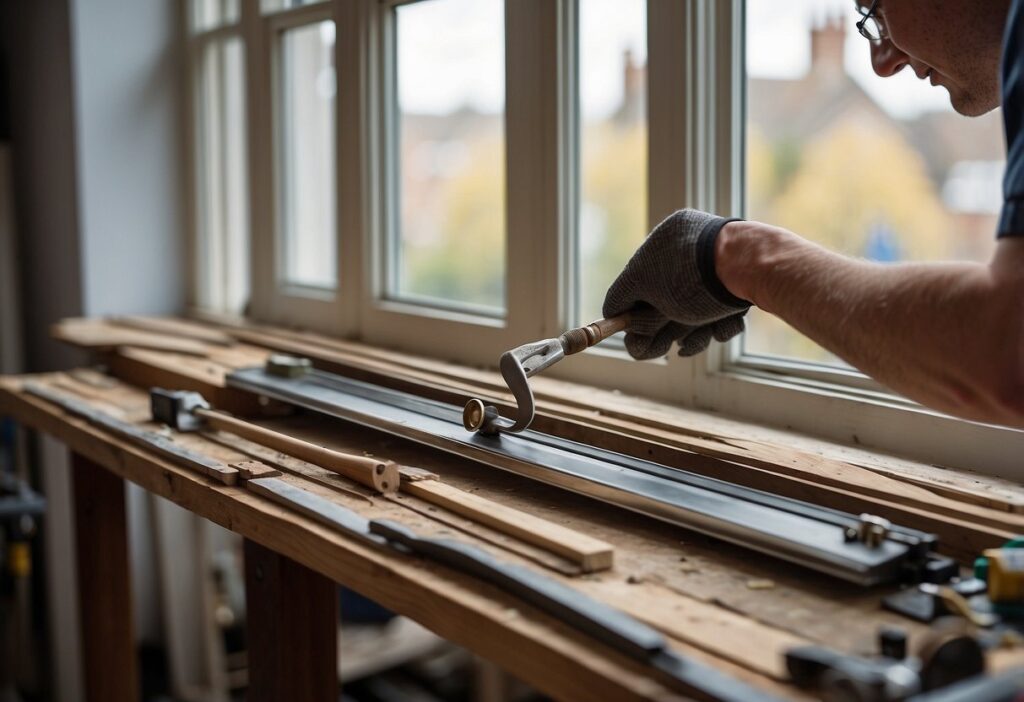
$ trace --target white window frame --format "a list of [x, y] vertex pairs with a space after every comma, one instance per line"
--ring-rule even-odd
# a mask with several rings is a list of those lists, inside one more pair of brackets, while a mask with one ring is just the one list
[[[199, 307], [211, 300], [226, 294], [225, 256], [228, 245], [225, 241], [212, 241], [203, 224], [208, 218], [207, 203], [210, 198], [203, 195], [212, 187], [215, 196], [222, 193], [222, 181], [212, 185], [207, 179], [207, 169], [197, 155], [202, 146], [204, 127], [202, 121], [208, 110], [202, 90], [204, 86], [202, 74], [204, 54], [210, 45], [230, 39], [242, 39], [241, 22], [227, 23], [209, 29], [195, 30], [194, 3], [183, 3], [182, 20], [186, 27], [186, 68], [192, 89], [184, 91], [182, 123], [187, 142], [196, 146], [184, 153], [183, 162], [189, 183], [188, 196], [185, 201], [189, 235], [187, 242], [186, 255], [190, 264], [187, 268], [187, 303], [193, 307]], [[223, 144], [220, 144], [221, 162], [223, 166]], [[222, 206], [217, 214], [224, 215]], [[214, 261], [203, 261], [211, 256]]]
[[[530, 340], [557, 336], [573, 317], [575, 186], [577, 100], [575, 96], [576, 0], [506, 0], [506, 313], [503, 318], [385, 299], [383, 287], [388, 195], [388, 136], [393, 124], [391, 31], [394, 7], [415, 0], [329, 0], [263, 15], [255, 2], [243, 2], [241, 24], [246, 47], [249, 136], [252, 315], [260, 320], [312, 329], [466, 364], [494, 366], [501, 352]], [[743, 357], [737, 340], [692, 359], [676, 357], [636, 364], [612, 344], [591, 350], [545, 371], [547, 375], [727, 414], [933, 462], [1016, 479], [1024, 478], [1024, 433], [945, 417], [891, 394], [855, 371], [780, 359]], [[684, 205], [724, 213], [743, 212], [744, 54], [742, 0], [648, 0], [648, 226]], [[277, 34], [281, 29], [333, 18], [336, 28], [338, 289], [328, 296], [279, 284], [276, 239], [275, 148], [278, 138], [274, 106]]]

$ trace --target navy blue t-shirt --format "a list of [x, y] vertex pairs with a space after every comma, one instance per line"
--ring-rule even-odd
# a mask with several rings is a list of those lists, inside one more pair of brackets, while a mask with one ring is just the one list
[[1004, 180], [1004, 202], [997, 230], [997, 237], [1024, 236], [1024, 0], [1013, 0], [1009, 12], [1004, 38], [1002, 61], [1002, 103], [1007, 149], [1007, 162]]

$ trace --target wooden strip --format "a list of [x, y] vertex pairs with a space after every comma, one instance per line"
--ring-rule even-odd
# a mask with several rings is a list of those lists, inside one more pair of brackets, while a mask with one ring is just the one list
[[130, 316], [114, 316], [104, 319], [108, 324], [115, 327], [137, 330], [182, 338], [220, 346], [233, 346], [236, 342], [234, 338], [220, 330], [178, 318], [164, 317]]
[[[393, 503], [425, 519], [432, 525], [440, 525], [446, 531], [453, 529], [469, 536], [474, 540], [480, 541], [521, 557], [527, 559], [531, 562], [563, 575], [572, 576], [582, 575], [584, 571], [579, 565], [551, 551], [526, 542], [467, 517], [462, 516], [421, 499], [405, 494], [401, 494], [387, 498]], [[437, 535], [444, 536], [439, 529]]]
[[51, 336], [56, 339], [82, 348], [101, 351], [108, 351], [124, 346], [179, 353], [202, 357], [207, 356], [207, 345], [191, 339], [134, 329], [118, 328], [101, 320], [67, 319], [59, 322], [51, 328]]
[[261, 462], [255, 461], [242, 461], [229, 464], [229, 466], [237, 470], [241, 478], [245, 480], [281, 476], [281, 471], [271, 467]]
[[196, 414], [204, 419], [212, 428], [236, 434], [247, 439], [331, 470], [384, 494], [392, 494], [398, 491], [400, 482], [398, 467], [396, 463], [341, 452], [316, 445], [230, 416], [220, 412], [205, 410], [196, 410]]
[[259, 414], [265, 409], [254, 395], [225, 387], [224, 380], [227, 368], [201, 359], [192, 359], [185, 356], [140, 349], [123, 348], [104, 359], [112, 374], [126, 383], [144, 388], [158, 387], [199, 392], [212, 405], [236, 415], [250, 416]]
[[400, 475], [403, 482], [411, 482], [423, 480], [439, 480], [440, 478], [437, 474], [422, 468], [400, 465], [399, 470]]
[[[612, 584], [602, 583], [600, 589], [602, 596], [619, 608], [664, 633], [715, 655], [737, 662], [770, 677], [780, 681], [788, 679], [784, 658], [785, 651], [793, 647], [810, 644], [809, 640], [783, 630], [760, 623], [719, 606], [676, 593], [654, 583], [643, 582], [630, 584], [624, 580]], [[589, 583], [581, 582], [576, 586], [585, 591], [593, 588]], [[708, 636], [708, 631], [714, 631], [714, 635]]]
[[[953, 475], [947, 477], [918, 475], [885, 467], [859, 462], [855, 464], [859, 467], [902, 482], [907, 482], [948, 498], [1015, 514], [1024, 514], [1024, 495], [1017, 495], [1006, 492], [993, 492], [991, 487], [984, 489], [980, 480], [975, 481], [980, 485], [974, 486], [963, 484], [963, 478], [956, 480], [957, 476]], [[1014, 486], [1014, 491], [1019, 491], [1020, 487]], [[947, 473], [945, 469], [937, 469]]]
[[404, 484], [402, 491], [530, 543], [544, 548], [564, 557], [577, 564], [585, 572], [594, 572], [612, 568], [615, 549], [608, 543], [527, 513], [511, 508], [437, 481], [426, 480]]

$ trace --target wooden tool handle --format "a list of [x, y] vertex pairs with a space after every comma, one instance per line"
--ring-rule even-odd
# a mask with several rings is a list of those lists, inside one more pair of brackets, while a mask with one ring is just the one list
[[629, 314], [628, 313], [615, 317], [598, 320], [588, 325], [584, 328], [588, 333], [593, 335], [590, 345], [592, 346], [621, 331], [625, 330], [629, 323]]
[[388, 494], [395, 493], [399, 487], [399, 468], [396, 463], [332, 450], [247, 422], [214, 410], [196, 409], [194, 413], [206, 420], [210, 427], [235, 434], [273, 449], [336, 472], [379, 492]]
[[629, 314], [627, 313], [611, 318], [601, 319], [584, 326], [566, 331], [559, 338], [562, 344], [565, 355], [570, 355], [584, 350], [625, 329], [629, 322]]

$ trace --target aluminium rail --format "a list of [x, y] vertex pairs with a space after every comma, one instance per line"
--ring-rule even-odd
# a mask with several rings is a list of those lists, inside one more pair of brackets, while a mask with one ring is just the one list
[[935, 535], [892, 525], [873, 543], [850, 537], [863, 525], [858, 516], [684, 471], [531, 430], [513, 435], [486, 436], [464, 430], [461, 407], [317, 370], [298, 377], [284, 378], [267, 373], [263, 368], [248, 368], [229, 374], [227, 385], [382, 431], [641, 513], [862, 585], [871, 585], [900, 578], [922, 566], [937, 543]]

